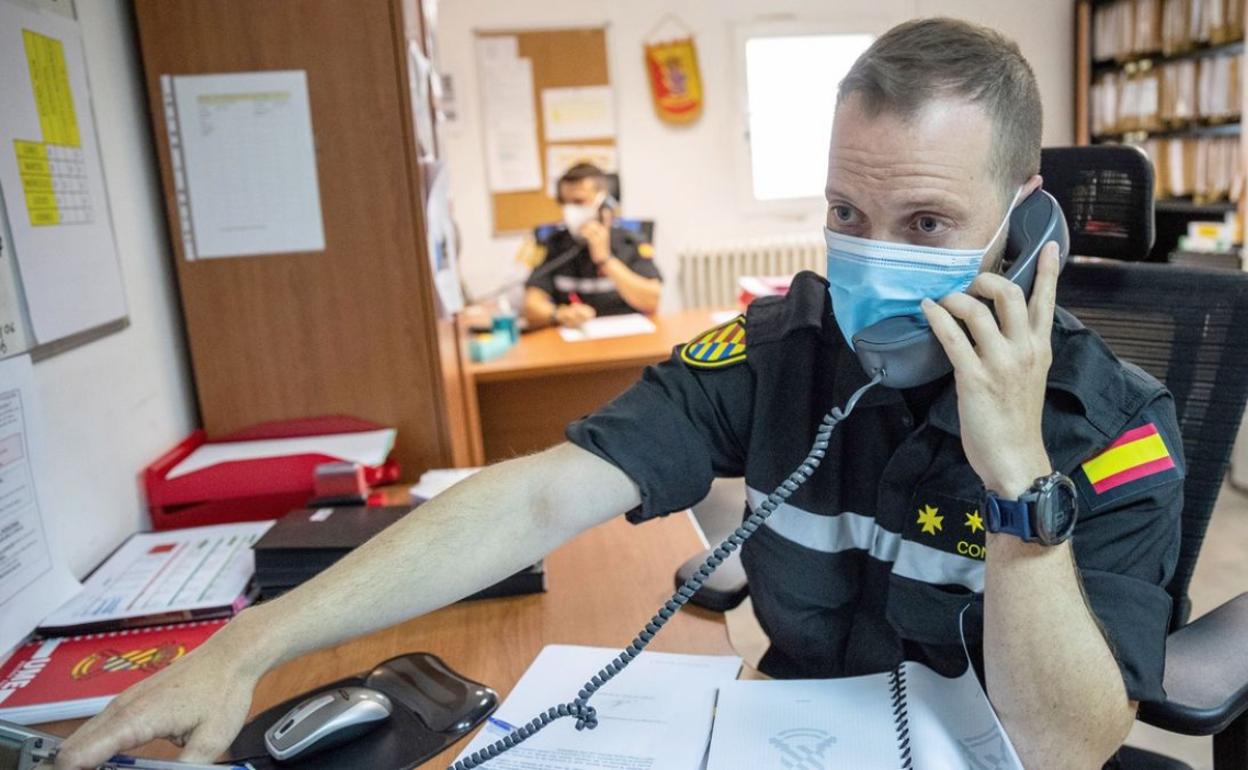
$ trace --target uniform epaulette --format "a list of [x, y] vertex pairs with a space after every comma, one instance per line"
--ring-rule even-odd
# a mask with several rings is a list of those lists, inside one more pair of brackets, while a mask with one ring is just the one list
[[747, 323], [752, 344], [760, 344], [778, 340], [798, 330], [813, 328], [821, 329], [828, 311], [827, 281], [812, 271], [802, 271], [793, 278], [786, 296], [760, 298], [751, 303], [747, 312]]

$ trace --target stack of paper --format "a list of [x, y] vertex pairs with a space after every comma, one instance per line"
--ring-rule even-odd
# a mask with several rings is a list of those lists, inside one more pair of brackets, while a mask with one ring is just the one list
[[721, 687], [707, 770], [754, 770], [758, 768], [867, 768], [912, 767], [916, 770], [944, 770], [948, 768], [993, 768], [997, 770], [1022, 770], [1022, 765], [971, 669], [956, 679], [944, 678], [921, 664], [906, 661], [897, 671], [858, 677], [826, 680], [734, 681]]
[[[713, 716], [716, 690], [736, 678], [741, 661], [736, 656], [708, 656], [645, 652], [589, 701], [597, 709], [599, 724], [595, 730], [576, 731], [574, 718], [562, 718], [515, 748], [489, 761], [490, 770], [579, 770], [583, 768], [644, 768], [648, 770], [691, 770], [702, 766]], [[461, 753], [460, 758], [483, 748], [507, 735], [509, 726], [522, 725], [555, 704], [569, 702], [584, 682], [619, 654], [619, 649], [553, 645], [545, 647], [488, 723]]]
[[633, 313], [591, 319], [578, 328], [560, 327], [559, 332], [564, 341], [573, 342], [648, 334], [656, 332], [656, 325], [645, 316]]
[[381, 466], [392, 451], [397, 433], [393, 428], [328, 435], [245, 441], [205, 443], [197, 448], [167, 474], [169, 480], [223, 463], [308, 454], [317, 454], [371, 467]]
[[481, 468], [477, 467], [470, 467], [466, 468], [431, 469], [422, 474], [417, 484], [413, 485], [410, 490], [412, 497], [421, 500], [429, 500], [444, 492], [452, 486], [475, 474]]

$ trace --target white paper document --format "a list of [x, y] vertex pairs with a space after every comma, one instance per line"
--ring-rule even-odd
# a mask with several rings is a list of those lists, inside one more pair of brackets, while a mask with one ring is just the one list
[[43, 459], [42, 429], [30, 358], [24, 355], [0, 362], [0, 619], [0, 658], [21, 642], [46, 615], [81, 589], [56, 549], [41, 512], [35, 477], [35, 465]]
[[241, 608], [240, 600], [254, 572], [254, 558], [251, 547], [274, 522], [263, 521], [216, 525], [133, 535], [87, 579], [83, 592], [43, 620], [40, 626], [53, 628], [102, 623], [163, 614], [229, 607]]
[[618, 337], [641, 335], [653, 333], [658, 329], [651, 320], [643, 315], [634, 313], [594, 318], [588, 321], [578, 328], [560, 327], [558, 332], [565, 342], [577, 342]]
[[582, 87], [550, 88], [542, 90], [543, 120], [543, 132], [547, 142], [611, 138], [615, 136], [615, 120], [612, 88], [608, 85]]
[[470, 467], [468, 468], [431, 469], [423, 473], [417, 483], [410, 488], [410, 492], [413, 497], [429, 500], [444, 492], [452, 486], [470, 477], [479, 471], [480, 467]]
[[172, 479], [226, 462], [244, 461], [304, 454], [320, 454], [343, 461], [359, 463], [366, 466], [375, 467], [383, 464], [393, 448], [397, 432], [394, 428], [346, 433], [262, 440], [210, 443], [199, 446], [168, 473], [166, 479]]
[[491, 192], [514, 192], [540, 189], [542, 185], [534, 96], [534, 84], [531, 59], [516, 56], [516, 38], [504, 36], [477, 38], [478, 75], [484, 118], [483, 124], [489, 187]]
[[[0, 359], [24, 352], [31, 347], [33, 341], [29, 332], [29, 316], [21, 286], [19, 273], [14, 252], [13, 241], [4, 207], [0, 204]], [[0, 190], [0, 203], [4, 195]]]
[[185, 256], [189, 259], [323, 251], [325, 244], [306, 71], [280, 71], [161, 77]]
[[[582, 770], [586, 768], [614, 768], [622, 770], [696, 770], [702, 766], [713, 715], [716, 689], [734, 680], [742, 664], [737, 656], [708, 656], [645, 652], [633, 661], [626, 670], [596, 693], [590, 702], [597, 710], [599, 723], [596, 729], [576, 731], [574, 717], [563, 718], [489, 763], [491, 770]], [[508, 734], [500, 724], [521, 725], [552, 706], [570, 701], [583, 683], [620, 653], [618, 649], [552, 645], [544, 648], [491, 719], [459, 756], [463, 758]]]
[[0, 137], [0, 180], [34, 335], [39, 344], [49, 342], [125, 317], [126, 306], [96, 135], [79, 26], [75, 20], [56, 13], [43, 13], [0, 0]]
[[607, 173], [616, 173], [619, 169], [618, 149], [612, 145], [574, 144], [553, 144], [546, 147], [546, 194], [553, 199], [557, 198], [557, 181], [573, 166], [580, 163], [590, 163]]
[[894, 768], [902, 766], [902, 746], [909, 746], [914, 770], [946, 770], [953, 767], [974, 770], [1022, 770], [1022, 766], [970, 667], [960, 678], [946, 679], [919, 663], [905, 662], [900, 678], [890, 673], [832, 680], [734, 681], [721, 687], [706, 770], [749, 770], [786, 767], [813, 770], [848, 768]]

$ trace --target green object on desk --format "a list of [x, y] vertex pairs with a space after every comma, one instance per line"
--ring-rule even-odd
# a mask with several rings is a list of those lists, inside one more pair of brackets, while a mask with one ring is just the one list
[[504, 331], [473, 335], [469, 342], [469, 351], [471, 360], [478, 363], [488, 361], [499, 357], [506, 353], [513, 343], [511, 334]]

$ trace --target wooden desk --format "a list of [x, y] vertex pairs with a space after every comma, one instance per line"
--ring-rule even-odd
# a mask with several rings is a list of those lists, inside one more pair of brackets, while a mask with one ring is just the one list
[[474, 464], [484, 464], [543, 449], [562, 441], [566, 424], [610, 401], [637, 380], [645, 367], [669, 358], [673, 348], [714, 325], [712, 310], [702, 309], [655, 316], [656, 333], [592, 341], [566, 343], [554, 327], [522, 335], [520, 342], [499, 359], [465, 365], [465, 397]]
[[[367, 670], [387, 658], [416, 651], [433, 651], [460, 673], [491, 686], [504, 698], [544, 644], [561, 643], [623, 648], [673, 591], [673, 572], [687, 558], [705, 547], [686, 514], [676, 514], [635, 528], [620, 517], [587, 532], [552, 553], [546, 560], [549, 592], [543, 594], [461, 603], [357, 640], [292, 661], [263, 677], [254, 695], [253, 715], [293, 696], [339, 678]], [[650, 650], [708, 654], [732, 654], [722, 616], [687, 605], [651, 644]], [[173, 759], [179, 751], [168, 743], [154, 742], [135, 752], [147, 756]], [[444, 769], [466, 744], [465, 739], [423, 766]], [[67, 735], [84, 720], [71, 720], [37, 726], [56, 735]], [[576, 693], [551, 693], [552, 703], [569, 701]]]

